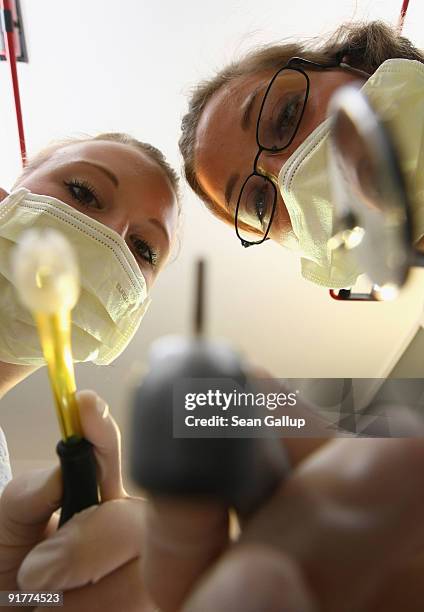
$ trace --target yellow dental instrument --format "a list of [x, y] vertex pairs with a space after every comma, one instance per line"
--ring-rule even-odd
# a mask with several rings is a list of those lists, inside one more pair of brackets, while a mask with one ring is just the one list
[[62, 439], [56, 447], [61, 462], [64, 485], [64, 491], [60, 524], [62, 524], [77, 512], [98, 502], [95, 460], [92, 445], [83, 438], [78, 407], [75, 395], [76, 387], [71, 345], [71, 312], [78, 300], [80, 289], [78, 264], [72, 247], [62, 234], [52, 229], [47, 229], [43, 232], [31, 230], [24, 233], [14, 251], [11, 264], [16, 288], [22, 302], [31, 311], [37, 326], [41, 345], [48, 368], [49, 377], [53, 393]]

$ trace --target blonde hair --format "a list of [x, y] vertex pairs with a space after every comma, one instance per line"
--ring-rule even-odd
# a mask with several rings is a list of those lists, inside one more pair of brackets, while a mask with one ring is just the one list
[[190, 98], [188, 111], [182, 121], [182, 134], [179, 141], [179, 146], [184, 162], [184, 175], [191, 188], [199, 196], [214, 215], [229, 223], [235, 222], [232, 216], [209, 197], [200, 184], [197, 177], [194, 151], [195, 147], [197, 127], [205, 107], [214, 94], [228, 83], [242, 76], [268, 70], [276, 71], [281, 68], [293, 57], [300, 56], [306, 59], [326, 65], [343, 62], [371, 74], [385, 61], [392, 58], [401, 58], [417, 60], [424, 63], [424, 55], [407, 39], [399, 35], [395, 29], [381, 22], [344, 24], [329, 38], [325, 41], [317, 39], [269, 45], [253, 50], [241, 59], [226, 66], [212, 78], [202, 82], [195, 87]]

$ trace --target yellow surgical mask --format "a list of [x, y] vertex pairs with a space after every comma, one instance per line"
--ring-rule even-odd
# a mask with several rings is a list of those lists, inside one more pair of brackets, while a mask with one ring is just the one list
[[69, 241], [75, 250], [79, 264], [81, 288], [80, 298], [72, 313], [72, 345], [75, 361], [91, 361], [100, 365], [109, 364], [124, 350], [137, 330], [149, 303], [146, 282], [133, 255], [123, 239], [114, 231], [61, 201], [51, 197], [32, 194], [25, 188], [20, 188], [0, 203], [0, 361], [26, 365], [43, 365], [44, 361], [36, 327], [32, 315], [21, 304], [14, 286], [14, 279], [11, 268], [11, 252], [23, 231], [31, 229], [43, 230], [51, 227], [62, 233]]
[[[290, 217], [294, 234], [301, 253], [301, 269], [303, 278], [325, 287], [340, 288], [353, 286], [362, 271], [352, 252], [339, 249], [331, 250], [327, 243], [334, 233], [336, 211], [333, 203], [329, 172], [329, 140], [330, 120], [328, 119], [317, 127], [283, 165], [278, 178], [279, 187]], [[414, 228], [414, 240], [418, 240], [424, 233], [424, 65], [414, 60], [393, 59], [385, 61], [367, 81], [361, 90], [368, 98], [372, 106], [390, 130], [398, 152], [409, 190], [413, 208]]]

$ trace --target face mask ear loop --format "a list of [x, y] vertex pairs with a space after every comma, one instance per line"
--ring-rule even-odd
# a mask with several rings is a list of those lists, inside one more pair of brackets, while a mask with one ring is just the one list
[[3, 15], [4, 35], [5, 42], [6, 58], [10, 65], [11, 76], [15, 106], [20, 148], [22, 161], [22, 165], [25, 166], [26, 154], [26, 150], [24, 130], [19, 88], [18, 76], [16, 64], [16, 55], [14, 41], [14, 31], [13, 18], [10, 4], [10, 0], [0, 0], [0, 8]]

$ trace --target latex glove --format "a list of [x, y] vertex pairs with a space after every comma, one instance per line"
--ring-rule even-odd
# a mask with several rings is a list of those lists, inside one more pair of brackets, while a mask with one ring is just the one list
[[[421, 577], [424, 570], [424, 536], [420, 518], [424, 510], [424, 498], [421, 474], [424, 468], [424, 439], [369, 439], [305, 440], [289, 438], [284, 441], [295, 469], [273, 498], [244, 526], [242, 536], [236, 546], [229, 544], [226, 508], [217, 504], [201, 504], [197, 501], [154, 498], [148, 506], [145, 534], [144, 573], [147, 588], [163, 611], [174, 612], [186, 601], [188, 611], [229, 610], [272, 610], [270, 598], [275, 597], [276, 609], [297, 610], [308, 611], [318, 605], [320, 612], [415, 612], [422, 611], [424, 584]], [[397, 427], [406, 436], [423, 436], [423, 422], [403, 409]], [[268, 595], [261, 608], [257, 600]], [[294, 588], [279, 589], [282, 582]], [[190, 600], [186, 599], [195, 584]]]
[[424, 570], [424, 524], [422, 520], [424, 509], [423, 473], [424, 469], [424, 439], [341, 439], [330, 442], [299, 466], [292, 476], [246, 526], [239, 542], [202, 579], [184, 607], [184, 612], [242, 612], [264, 611], [311, 612], [317, 610], [321, 612], [417, 612], [423, 610], [424, 588], [422, 577]]
[[[172, 612], [178, 610], [195, 583], [229, 545], [228, 509], [220, 502], [203, 502], [162, 497], [150, 498], [146, 508], [146, 522], [144, 540], [144, 577], [148, 591], [163, 612]], [[306, 418], [310, 422], [315, 419], [315, 429], [319, 438], [288, 438], [281, 441], [289, 455], [290, 464], [295, 468], [302, 460], [327, 442], [331, 433], [326, 423], [313, 414], [307, 405], [299, 403], [296, 408], [296, 415]], [[269, 378], [269, 374], [265, 373], [264, 377]]]
[[0, 586], [5, 590], [20, 588], [24, 590], [64, 590], [65, 612], [99, 610], [112, 612], [150, 609], [140, 577], [140, 561], [143, 500], [128, 497], [122, 485], [121, 470], [120, 436], [118, 428], [105, 403], [92, 390], [77, 393], [84, 436], [93, 443], [98, 467], [98, 479], [102, 504], [79, 513], [57, 531], [58, 516], [53, 512], [59, 508], [62, 490], [59, 468], [35, 471], [11, 480], [0, 499]]

